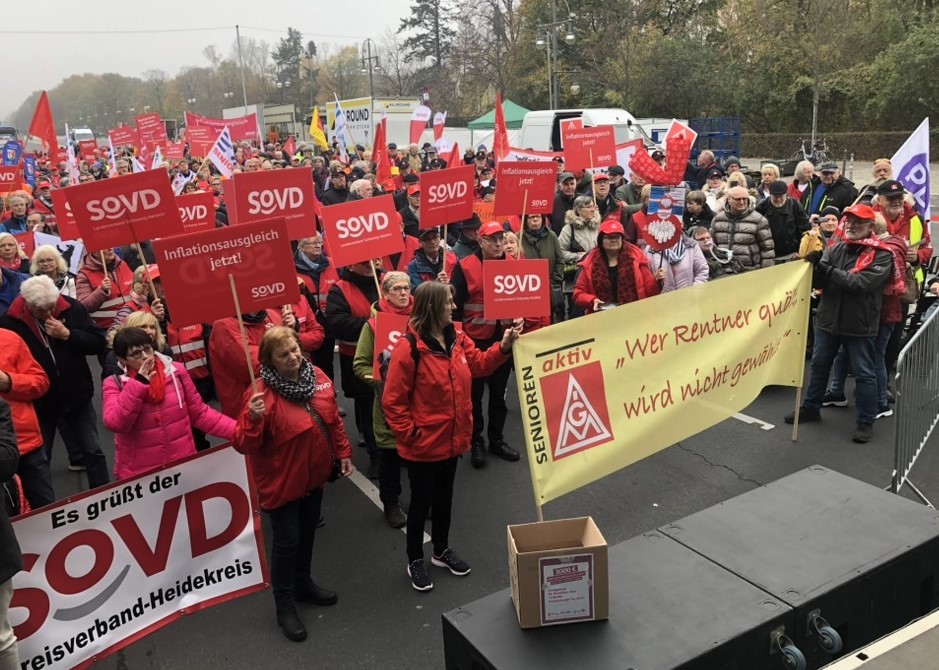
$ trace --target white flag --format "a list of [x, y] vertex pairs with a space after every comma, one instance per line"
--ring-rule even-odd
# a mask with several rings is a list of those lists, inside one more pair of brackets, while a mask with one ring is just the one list
[[158, 144], [154, 151], [151, 162], [150, 170], [156, 169], [162, 166], [163, 160], [161, 148]]
[[231, 178], [234, 170], [236, 159], [232, 140], [228, 126], [225, 126], [214, 144], [208, 153], [207, 160], [213, 164], [225, 178]]
[[172, 182], [172, 186], [175, 195], [179, 196], [182, 192], [186, 184], [194, 180], [196, 176], [195, 172], [190, 171], [188, 176], [178, 173]]
[[110, 154], [109, 161], [109, 177], [113, 178], [118, 174], [117, 170], [115, 149], [112, 141], [109, 135], [108, 141], [109, 143], [109, 150]]
[[336, 107], [335, 118], [335, 138], [339, 145], [341, 161], [344, 163], [348, 162], [348, 157], [346, 137], [347, 129], [347, 122], [345, 114], [337, 98], [334, 93]]
[[70, 185], [76, 185], [79, 181], [79, 173], [76, 156], [74, 150], [74, 146], [69, 135], [68, 124], [65, 124], [67, 151], [67, 164], [69, 176], [69, 181]]
[[137, 156], [131, 158], [132, 164], [132, 172], [137, 173], [145, 171], [146, 169], [144, 165]]
[[923, 218], [924, 226], [929, 226], [930, 219], [930, 179], [929, 156], [929, 121], [928, 116], [893, 156], [891, 161], [895, 178], [909, 191], [916, 201], [917, 209]]

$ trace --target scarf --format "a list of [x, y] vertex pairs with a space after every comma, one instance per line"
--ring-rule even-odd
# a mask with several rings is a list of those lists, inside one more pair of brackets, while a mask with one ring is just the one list
[[22, 264], [22, 260], [18, 256], [13, 259], [8, 261], [4, 259], [0, 259], [0, 266], [19, 272]]
[[[619, 253], [616, 277], [617, 275], [616, 300], [617, 304], [624, 304], [638, 300], [638, 295], [635, 276], [632, 270], [632, 262], [631, 255], [628, 249], [631, 245], [624, 241], [623, 246]], [[601, 249], [597, 248], [592, 253], [596, 254], [591, 267], [591, 278], [596, 296], [604, 302], [613, 302], [613, 289], [610, 278], [609, 268], [606, 257]]]
[[847, 245], [863, 247], [854, 266], [849, 272], [856, 274], [861, 272], [872, 264], [877, 249], [891, 253], [893, 269], [891, 280], [884, 286], [884, 295], [903, 295], [906, 291], [906, 264], [904, 251], [899, 241], [881, 240], [874, 235], [861, 240], [851, 241], [846, 239], [842, 240]]
[[329, 265], [329, 260], [323, 253], [320, 257], [321, 261], [316, 261], [309, 259], [303, 252], [299, 251], [295, 254], [295, 259], [299, 261], [312, 272], [319, 274]]
[[378, 300], [377, 307], [378, 311], [388, 313], [404, 316], [410, 316], [413, 308], [413, 296], [409, 294], [409, 300], [407, 305], [402, 308], [397, 307], [391, 304], [386, 298], [382, 297]]
[[262, 364], [260, 368], [260, 375], [263, 381], [274, 391], [289, 401], [304, 405], [311, 398], [315, 391], [315, 374], [312, 366], [308, 360], [303, 358], [301, 363], [298, 381], [286, 379], [277, 372], [275, 368]]
[[[164, 365], [158, 356], [155, 357], [154, 371], [148, 382], [148, 396], [145, 402], [152, 405], [160, 404], [165, 399], [165, 389], [166, 383]], [[132, 379], [138, 377], [138, 372], [130, 368], [127, 368], [127, 376]]]
[[670, 265], [674, 265], [678, 263], [682, 260], [686, 250], [689, 248], [686, 238], [681, 238], [674, 246], [664, 251], [664, 254]]
[[264, 323], [267, 319], [267, 312], [263, 310], [262, 311], [251, 313], [244, 313], [242, 316], [242, 320], [246, 323], [255, 324], [259, 324]]

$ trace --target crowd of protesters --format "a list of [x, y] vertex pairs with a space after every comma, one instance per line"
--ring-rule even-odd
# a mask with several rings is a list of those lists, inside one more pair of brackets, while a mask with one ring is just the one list
[[[343, 162], [337, 149], [287, 151], [277, 142], [257, 149], [243, 142], [237, 149], [235, 171], [310, 169], [323, 207], [392, 193], [406, 244], [401, 254], [336, 268], [321, 232], [294, 242], [294, 261], [302, 299], [296, 304], [242, 316], [253, 370], [248, 370], [236, 317], [194, 326], [175, 326], [149, 242], [85, 255], [74, 273], [57, 246], [41, 245], [27, 257], [20, 237], [35, 232], [58, 233], [52, 190], [130, 173], [140, 163], [132, 147], [69, 164], [41, 163], [35, 188], [7, 194], [0, 223], [0, 397], [8, 403], [18, 442], [17, 477], [8, 484], [22, 511], [55, 501], [50, 465], [56, 432], [65, 446], [70, 470], [85, 472], [93, 488], [210, 448], [206, 434], [230, 441], [252, 461], [262, 508], [270, 514], [274, 536], [271, 568], [278, 623], [291, 641], [307, 637], [294, 602], [336, 603], [337, 595], [312, 581], [312, 547], [325, 483], [352, 473], [349, 432], [369, 454], [365, 474], [377, 482], [385, 520], [393, 528], [407, 527], [407, 572], [414, 588], [424, 592], [434, 587], [421, 547], [425, 518], [432, 518], [432, 564], [464, 576], [471, 568], [448, 543], [457, 461], [468, 451], [473, 468], [483, 468], [490, 456], [518, 462], [520, 452], [504, 438], [512, 341], [534, 329], [721, 278], [799, 260], [813, 263], [815, 316], [810, 377], [800, 421], [819, 421], [822, 407], [847, 405], [842, 383], [848, 366], [855, 376], [857, 411], [856, 443], [870, 440], [875, 419], [891, 415], [888, 372], [895, 363], [908, 305], [902, 274], [939, 296], [939, 281], [923, 273], [932, 255], [928, 228], [884, 160], [875, 163], [874, 180], [859, 191], [833, 164], [801, 163], [791, 184], [782, 181], [777, 166], [764, 165], [755, 181], [733, 156], [721, 162], [705, 150], [687, 165], [683, 233], [669, 249], [655, 249], [644, 243], [652, 186], [620, 165], [604, 171], [569, 171], [557, 157], [557, 188], [551, 213], [482, 221], [478, 216], [441, 228], [420, 228], [421, 173], [448, 167], [431, 145], [386, 146], [392, 176], [378, 181], [371, 151], [357, 145]], [[552, 315], [541, 319], [487, 320], [483, 307], [483, 265], [509, 257], [547, 259], [551, 283]], [[217, 227], [230, 225], [223, 179], [207, 161], [188, 157], [159, 165], [182, 191], [212, 193]], [[409, 318], [408, 334], [394, 347], [380, 380], [372, 366], [378, 313], [391, 313]], [[476, 168], [475, 196], [481, 203], [499, 196], [492, 154], [484, 146], [453, 159]], [[103, 392], [103, 424], [114, 433], [115, 462], [110, 469], [100, 446], [92, 397]], [[402, 505], [401, 467], [410, 479], [410, 509]], [[339, 387], [355, 409], [348, 418], [335, 400]], [[103, 375], [97, 387], [88, 358], [97, 358]], [[651, 157], [662, 164], [667, 157], [658, 149]], [[252, 371], [263, 380], [255, 393]], [[220, 412], [205, 404], [217, 397]]]

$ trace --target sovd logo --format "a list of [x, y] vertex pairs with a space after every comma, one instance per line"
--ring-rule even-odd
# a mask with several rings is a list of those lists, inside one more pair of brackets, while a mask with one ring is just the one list
[[261, 214], [267, 215], [279, 210], [294, 209], [301, 207], [304, 201], [303, 192], [299, 187], [288, 187], [281, 189], [251, 191], [247, 198], [249, 205], [248, 213], [252, 215]]
[[7, 183], [11, 183], [15, 181], [16, 177], [15, 171], [12, 170], [8, 171], [0, 171], [0, 182]]
[[162, 202], [157, 191], [152, 189], [143, 189], [129, 194], [121, 194], [114, 196], [108, 196], [102, 199], [89, 200], [86, 205], [91, 221], [97, 222], [103, 220], [115, 221], [123, 219], [131, 214], [135, 214], [139, 211], [148, 211], [158, 208]]
[[256, 299], [283, 294], [286, 290], [286, 285], [282, 282], [273, 283], [252, 287], [251, 292], [251, 296]]
[[179, 207], [179, 212], [183, 223], [206, 220], [208, 215], [207, 208], [205, 205], [198, 205], [190, 207]]
[[428, 202], [431, 204], [443, 203], [458, 198], [465, 198], [468, 192], [468, 186], [466, 182], [461, 181], [459, 182], [433, 185], [428, 188], [429, 197]]
[[383, 212], [374, 212], [364, 216], [355, 216], [344, 219], [337, 220], [336, 225], [339, 239], [358, 238], [364, 234], [368, 234], [387, 229], [389, 225], [389, 217]]
[[495, 290], [495, 294], [516, 295], [514, 294], [535, 292], [540, 290], [542, 284], [541, 277], [536, 274], [530, 274], [526, 275], [498, 275], [494, 278]]

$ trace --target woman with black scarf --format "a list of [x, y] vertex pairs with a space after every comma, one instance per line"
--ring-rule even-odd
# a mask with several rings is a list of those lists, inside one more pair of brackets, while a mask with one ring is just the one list
[[261, 508], [269, 514], [273, 533], [270, 563], [270, 571], [278, 623], [287, 639], [301, 642], [308, 634], [294, 607], [297, 601], [329, 606], [339, 601], [336, 593], [319, 586], [313, 581], [311, 570], [314, 539], [325, 483], [352, 474], [351, 449], [338, 409], [331, 380], [302, 355], [298, 334], [291, 328], [279, 326], [268, 330], [262, 338], [258, 352], [261, 378], [256, 387], [247, 392], [233, 444], [238, 451], [248, 456]]

